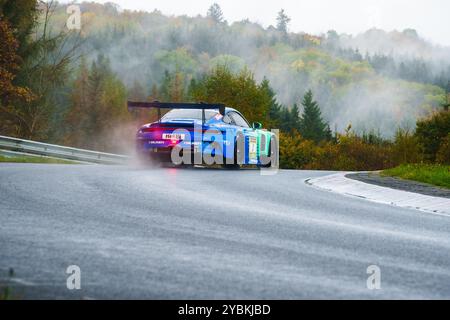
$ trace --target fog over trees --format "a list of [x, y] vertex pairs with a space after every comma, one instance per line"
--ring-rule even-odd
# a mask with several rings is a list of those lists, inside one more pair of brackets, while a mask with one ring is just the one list
[[[167, 16], [156, 10], [152, 12], [123, 10], [112, 3], [101, 4], [90, 2], [81, 3], [81, 30], [66, 30], [67, 6], [54, 3], [46, 8], [32, 0], [0, 2], [0, 13], [10, 22], [2, 24], [2, 55], [8, 55], [9, 61], [2, 84], [9, 89], [9, 97], [2, 94], [1, 133], [108, 150], [108, 143], [95, 143], [88, 138], [107, 131], [113, 124], [148, 121], [152, 116], [144, 113], [126, 113], [126, 99], [172, 101], [209, 101], [219, 99], [240, 110], [251, 120], [260, 121], [268, 128], [279, 128], [286, 132], [301, 132], [305, 115], [314, 116], [321, 135], [310, 134], [313, 140], [328, 139], [337, 132], [344, 134], [349, 127], [356, 134], [384, 138], [395, 138], [398, 129], [414, 131], [417, 120], [448, 105], [450, 88], [450, 48], [433, 45], [422, 38], [419, 31], [410, 29], [389, 31], [373, 29], [358, 35], [346, 35], [334, 30], [318, 35], [290, 31], [290, 13], [282, 9], [273, 13], [274, 25], [266, 28], [249, 20], [227, 23], [227, 14], [216, 3], [205, 9], [204, 16]], [[19, 16], [12, 14], [11, 7], [24, 8]], [[239, 100], [239, 87], [250, 100]], [[23, 61], [18, 70], [16, 62]]]
[[[273, 13], [276, 26], [265, 28], [248, 20], [227, 24], [226, 15], [217, 4], [205, 9], [205, 15], [193, 17], [181, 16], [166, 16], [159, 12], [138, 12], [118, 9], [114, 4], [81, 3], [83, 28], [82, 36], [84, 41], [83, 52], [88, 61], [94, 61], [100, 53], [109, 59], [112, 69], [130, 90], [135, 85], [143, 86], [147, 96], [155, 86], [162, 87], [170, 76], [178, 80], [177, 85], [186, 90], [190, 81], [198, 79], [218, 65], [225, 65], [235, 73], [245, 68], [254, 74], [256, 81], [268, 80], [278, 102], [289, 109], [295, 104], [299, 105], [305, 92], [311, 89], [322, 109], [323, 117], [341, 132], [351, 123], [354, 129], [360, 132], [374, 130], [389, 138], [394, 135], [397, 125], [413, 127], [416, 119], [439, 107], [449, 86], [450, 72], [450, 49], [434, 46], [424, 40], [413, 30], [387, 32], [374, 29], [356, 36], [350, 36], [331, 31], [323, 35], [313, 35], [289, 32], [289, 13], [282, 10]], [[55, 27], [64, 25], [67, 14], [62, 6], [54, 15], [53, 23]]]

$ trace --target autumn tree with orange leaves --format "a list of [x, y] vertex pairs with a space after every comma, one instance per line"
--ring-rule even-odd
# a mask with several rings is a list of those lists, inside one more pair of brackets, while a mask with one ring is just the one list
[[10, 115], [12, 114], [11, 110], [13, 103], [21, 100], [24, 101], [29, 102], [33, 99], [33, 95], [28, 88], [15, 85], [13, 82], [19, 69], [20, 58], [17, 53], [19, 45], [14, 35], [8, 22], [0, 15], [0, 109], [5, 118], [0, 129], [2, 131], [8, 127], [12, 127], [14, 122], [5, 115]]

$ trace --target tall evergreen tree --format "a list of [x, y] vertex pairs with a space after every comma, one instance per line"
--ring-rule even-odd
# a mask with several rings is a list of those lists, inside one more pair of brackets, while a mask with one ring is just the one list
[[291, 130], [299, 130], [300, 125], [300, 121], [299, 110], [297, 103], [296, 105], [295, 103], [289, 112], [289, 126]]
[[220, 6], [216, 3], [212, 4], [208, 10], [207, 15], [209, 17], [216, 22], [219, 23], [223, 22], [224, 19], [223, 14], [223, 13]]
[[444, 100], [442, 104], [441, 105], [445, 111], [448, 111], [450, 107], [450, 82], [449, 80], [446, 89]]
[[282, 112], [282, 105], [279, 104], [276, 99], [276, 95], [274, 91], [270, 86], [269, 80], [266, 78], [264, 78], [260, 85], [262, 90], [266, 93], [270, 100], [270, 106], [267, 114], [266, 125], [269, 128], [276, 128], [280, 129]]
[[299, 129], [300, 133], [305, 139], [312, 140], [318, 142], [329, 138], [331, 132], [328, 125], [322, 118], [321, 112], [318, 104], [313, 98], [313, 94], [311, 90], [308, 90], [304, 96], [302, 102], [304, 109], [299, 121]]
[[281, 109], [280, 120], [280, 127], [281, 131], [286, 132], [291, 132], [293, 128], [291, 127], [290, 116], [291, 116], [290, 112], [288, 108], [283, 108]]
[[288, 25], [291, 20], [290, 17], [288, 17], [284, 10], [285, 9], [281, 9], [279, 13], [278, 11], [277, 22], [277, 29], [282, 32], [285, 33], [287, 33], [288, 29]]

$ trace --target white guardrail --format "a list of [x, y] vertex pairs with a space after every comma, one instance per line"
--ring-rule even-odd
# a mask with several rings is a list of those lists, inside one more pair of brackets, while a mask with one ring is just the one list
[[0, 149], [15, 151], [36, 155], [46, 156], [64, 159], [103, 164], [124, 164], [129, 160], [128, 156], [106, 153], [55, 145], [10, 137], [0, 135]]

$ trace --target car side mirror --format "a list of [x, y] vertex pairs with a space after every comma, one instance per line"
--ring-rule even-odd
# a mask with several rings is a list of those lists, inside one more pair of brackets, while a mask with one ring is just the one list
[[254, 130], [255, 129], [260, 129], [262, 128], [262, 124], [258, 122], [253, 122], [252, 126]]

